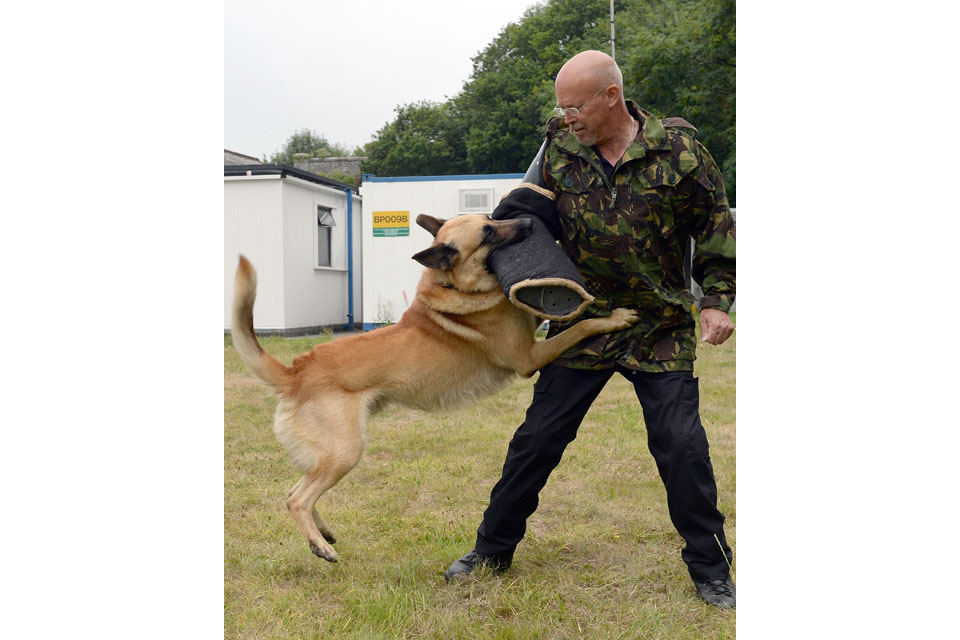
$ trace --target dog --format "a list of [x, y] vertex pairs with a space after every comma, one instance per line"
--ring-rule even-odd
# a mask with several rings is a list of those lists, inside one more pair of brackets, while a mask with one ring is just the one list
[[509, 302], [489, 266], [490, 255], [530, 234], [531, 221], [522, 219], [498, 221], [474, 213], [443, 220], [420, 214], [415, 222], [435, 236], [431, 246], [412, 257], [426, 267], [419, 283], [414, 301], [397, 324], [320, 344], [285, 365], [263, 350], [255, 335], [252, 314], [256, 293], [256, 274], [250, 262], [241, 255], [235, 278], [232, 334], [236, 352], [250, 371], [280, 394], [274, 422], [275, 435], [304, 474], [289, 493], [285, 506], [316, 556], [337, 563], [334, 533], [314, 509], [319, 498], [356, 466], [363, 452], [367, 419], [391, 403], [424, 410], [451, 409], [495, 392], [517, 374], [529, 377], [586, 337], [627, 328], [638, 320], [636, 311], [618, 307], [608, 317], [585, 319], [546, 341], [533, 339], [539, 320]]

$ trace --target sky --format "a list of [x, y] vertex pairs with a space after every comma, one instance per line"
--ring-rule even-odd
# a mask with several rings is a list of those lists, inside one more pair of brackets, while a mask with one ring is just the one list
[[425, 99], [442, 102], [458, 93], [472, 71], [472, 58], [496, 38], [507, 24], [519, 21], [533, 0], [487, 0], [480, 2], [461, 0], [357, 0], [352, 2], [289, 0], [280, 4], [229, 0], [224, 3], [224, 148], [260, 158], [278, 151], [292, 133], [305, 127], [351, 149], [369, 142], [378, 129], [394, 118], [396, 106]]

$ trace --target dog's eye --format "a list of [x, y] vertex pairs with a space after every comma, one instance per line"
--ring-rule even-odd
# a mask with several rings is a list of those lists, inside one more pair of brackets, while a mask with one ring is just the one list
[[483, 244], [493, 242], [496, 236], [496, 229], [491, 225], [485, 225], [483, 231]]

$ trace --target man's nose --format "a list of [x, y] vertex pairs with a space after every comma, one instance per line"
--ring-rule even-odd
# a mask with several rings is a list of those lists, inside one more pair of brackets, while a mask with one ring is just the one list
[[564, 117], [564, 122], [569, 125], [577, 120], [577, 116], [569, 113], [565, 112]]

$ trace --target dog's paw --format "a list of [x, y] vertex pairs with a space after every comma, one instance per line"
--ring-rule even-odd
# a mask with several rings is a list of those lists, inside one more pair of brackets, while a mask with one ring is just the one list
[[330, 562], [334, 563], [338, 562], [338, 557], [336, 552], [331, 547], [325, 550], [312, 543], [309, 546], [313, 554], [320, 558], [324, 559]]
[[617, 308], [612, 311], [609, 320], [617, 325], [616, 330], [624, 329], [634, 324], [639, 320], [639, 316], [635, 310], [624, 308]]

